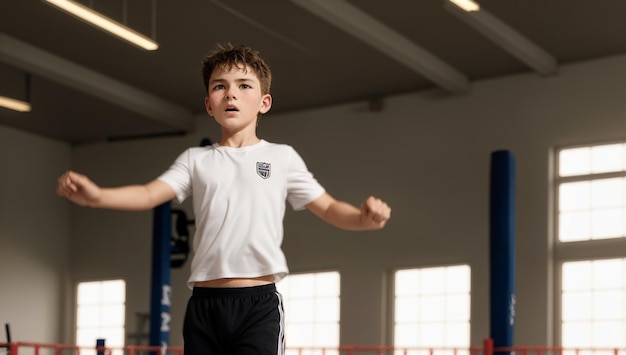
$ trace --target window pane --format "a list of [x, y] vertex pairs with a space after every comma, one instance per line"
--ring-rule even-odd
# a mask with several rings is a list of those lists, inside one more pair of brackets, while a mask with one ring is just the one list
[[587, 181], [581, 181], [583, 182], [562, 183], [559, 188], [559, 207], [560, 211], [573, 211], [590, 208], [591, 204], [591, 184]]
[[286, 321], [289, 322], [305, 323], [306, 322], [313, 322], [314, 318], [314, 306], [312, 300], [308, 299], [295, 299], [290, 301], [289, 301], [285, 307], [286, 311]]
[[122, 304], [125, 303], [125, 282], [122, 280], [111, 280], [113, 281], [102, 282], [102, 293], [106, 295], [107, 304], [108, 303]]
[[338, 336], [339, 334], [338, 327], [338, 323], [325, 323], [315, 325], [315, 335], [314, 342], [315, 346], [331, 347], [335, 347], [339, 344], [339, 340]]
[[[471, 270], [468, 265], [426, 268], [396, 271], [394, 280], [396, 293], [394, 300], [395, 313], [394, 324], [394, 346], [399, 347], [465, 347], [469, 346], [470, 336], [470, 278]], [[410, 354], [417, 354], [422, 351], [411, 351]], [[426, 350], [423, 355], [429, 355]]]
[[286, 330], [285, 339], [287, 346], [292, 347], [314, 346], [313, 338], [314, 334], [313, 326], [310, 324], [286, 324]]
[[622, 208], [614, 208], [612, 209], [606, 209], [594, 210], [591, 214], [591, 221], [592, 239], [600, 239], [620, 237], [623, 229], [622, 222]]
[[90, 304], [94, 305], [100, 303], [102, 294], [101, 289], [101, 284], [98, 282], [89, 282], [85, 283], [81, 283], [78, 285], [77, 298], [77, 303], [80, 305], [85, 305]]
[[621, 290], [619, 291], [599, 291], [594, 294], [595, 299], [593, 313], [593, 318], [601, 320], [616, 320], [621, 321], [624, 315], [623, 310], [623, 295]]
[[424, 296], [419, 299], [420, 308], [419, 321], [423, 322], [442, 321], [445, 317], [446, 313], [445, 312], [444, 298], [440, 294], [435, 296]]
[[597, 260], [593, 261], [592, 266], [593, 288], [599, 290], [623, 288], [623, 280], [622, 276], [624, 267], [624, 261], [621, 259], [609, 259], [605, 260]]
[[420, 323], [418, 331], [420, 338], [420, 346], [431, 347], [440, 347], [445, 343], [444, 339], [445, 332], [444, 323]]
[[419, 283], [418, 270], [401, 270], [396, 272], [395, 281], [395, 291], [397, 296], [408, 295], [417, 295], [419, 291]]
[[591, 292], [586, 291], [584, 292], [572, 292], [564, 293], [562, 297], [562, 321], [575, 321], [588, 320], [591, 318], [592, 310], [591, 311], [592, 301]]
[[339, 323], [339, 298], [325, 298], [323, 299], [318, 299], [315, 301], [316, 321], [323, 322], [332, 322]]
[[444, 272], [444, 268], [427, 268], [420, 270], [419, 280], [420, 278], [420, 289], [423, 294], [440, 294], [445, 291]]
[[124, 325], [125, 309], [124, 305], [121, 305], [105, 305], [101, 307], [102, 314], [102, 318], [101, 322], [102, 326], [110, 327], [112, 326], [119, 327], [123, 327]]
[[586, 174], [590, 173], [591, 169], [591, 150], [587, 146], [582, 148], [566, 149], [559, 152], [559, 176], [570, 176]]
[[563, 291], [583, 290], [586, 291], [591, 289], [591, 261], [580, 261], [578, 262], [567, 262], [562, 265], [562, 287]]
[[395, 324], [395, 347], [404, 346], [418, 346], [418, 327], [417, 323], [413, 323], [409, 324]]
[[447, 296], [445, 302], [445, 317], [446, 321], [465, 321], [469, 322], [470, 318], [470, 308], [469, 299], [466, 294], [456, 294]]
[[593, 180], [591, 184], [592, 192], [592, 208], [618, 207], [622, 205], [623, 201], [622, 197], [623, 195], [622, 190], [623, 182], [623, 178], [613, 178], [609, 179]]
[[587, 347], [592, 343], [591, 339], [592, 329], [592, 323], [588, 322], [564, 322], [562, 325], [562, 345], [568, 347]]
[[447, 292], [452, 292], [466, 293], [470, 288], [470, 283], [471, 279], [470, 274], [470, 270], [469, 266], [465, 265], [460, 265], [462, 266], [447, 268], [446, 273], [446, 288]]
[[605, 322], [596, 322], [594, 325], [593, 336], [592, 340], [594, 344], [602, 344], [602, 347], [619, 347], [624, 345], [624, 340], [623, 321], [607, 321]]
[[559, 240], [565, 242], [585, 240], [588, 240], [591, 233], [591, 215], [589, 211], [583, 211], [579, 212], [561, 212], [559, 216]]
[[418, 321], [418, 314], [419, 316], [417, 297], [397, 297], [395, 301], [395, 320], [397, 323], [414, 322]]
[[592, 149], [591, 156], [592, 165], [591, 172], [594, 173], [621, 171], [624, 165], [623, 160], [623, 144], [611, 144], [609, 145], [594, 146]]
[[97, 305], [84, 305], [82, 306], [78, 306], [77, 311], [77, 326], [81, 328], [97, 327], [101, 322], [100, 315], [101, 317], [101, 308]]
[[469, 322], [460, 322], [458, 323], [449, 323], [446, 327], [446, 337], [445, 342], [449, 347], [453, 347], [462, 348], [467, 346], [470, 342], [469, 336], [470, 336]]

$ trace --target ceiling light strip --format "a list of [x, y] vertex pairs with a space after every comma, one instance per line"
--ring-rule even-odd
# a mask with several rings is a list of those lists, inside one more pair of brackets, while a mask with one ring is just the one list
[[155, 50], [160, 46], [153, 40], [103, 15], [98, 13], [91, 9], [83, 5], [70, 0], [44, 0], [62, 10], [106, 31], [116, 36], [142, 48], [148, 50]]
[[475, 2], [471, 0], [448, 0], [451, 2], [462, 9], [467, 12], [479, 11], [480, 9], [480, 5]]
[[22, 112], [30, 112], [31, 110], [31, 106], [29, 103], [19, 100], [3, 96], [0, 96], [0, 107], [4, 107], [15, 111]]

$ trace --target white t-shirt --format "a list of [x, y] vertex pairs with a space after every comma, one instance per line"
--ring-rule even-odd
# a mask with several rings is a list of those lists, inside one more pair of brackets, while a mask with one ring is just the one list
[[192, 288], [194, 282], [225, 278], [256, 277], [273, 274], [276, 283], [289, 272], [281, 247], [283, 236], [283, 222], [287, 200], [295, 210], [300, 210], [323, 194], [325, 190], [308, 170], [303, 160], [291, 146], [271, 143], [262, 140], [255, 145], [236, 148], [216, 145], [190, 148], [181, 154], [169, 169], [158, 178], [170, 185], [175, 192], [177, 201], [181, 202], [192, 195], [195, 221], [195, 233], [193, 243], [194, 252], [188, 286]]

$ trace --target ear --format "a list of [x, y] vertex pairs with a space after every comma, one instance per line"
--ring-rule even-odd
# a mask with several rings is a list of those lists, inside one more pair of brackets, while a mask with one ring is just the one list
[[266, 113], [270, 110], [272, 103], [272, 96], [269, 94], [265, 94], [267, 95], [263, 95], [259, 112], [260, 114], [264, 114]]
[[207, 112], [209, 116], [213, 116], [212, 111], [210, 104], [209, 98], [207, 95], [205, 98], [205, 106], [206, 112]]

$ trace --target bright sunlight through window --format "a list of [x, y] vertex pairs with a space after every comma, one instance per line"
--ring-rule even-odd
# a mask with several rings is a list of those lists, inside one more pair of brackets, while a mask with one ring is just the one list
[[[329, 351], [315, 350], [310, 348], [337, 348], [339, 344], [340, 286], [340, 274], [336, 272], [323, 272], [319, 273], [293, 274], [288, 276], [277, 284], [277, 289], [283, 296], [285, 312], [285, 340], [287, 349], [286, 354], [318, 355], [318, 354], [337, 355], [338, 351]], [[309, 348], [301, 353], [292, 348]]]
[[[91, 348], [95, 350], [81, 350], [81, 354], [95, 355], [96, 339], [105, 339], [106, 347], [119, 348], [124, 347], [125, 327], [125, 280], [111, 280], [109, 281], [84, 282], [78, 283], [77, 292], [76, 323], [76, 343], [78, 347]], [[120, 355], [124, 352], [120, 349], [112, 351], [112, 355]]]
[[[562, 301], [561, 312], [562, 346], [566, 348], [622, 348], [626, 346], [626, 258], [621, 259], [610, 259], [566, 262], [562, 264], [562, 276], [561, 295]], [[612, 351], [595, 351], [594, 354], [612, 354]]]
[[616, 238], [623, 238], [626, 234], [626, 144], [619, 143], [562, 149], [558, 154], [558, 177], [557, 182], [558, 200], [558, 239], [562, 242], [568, 242]]
[[[427, 355], [431, 354], [426, 348], [469, 349], [470, 342], [470, 267], [465, 265], [398, 270], [395, 274], [394, 346], [398, 348], [412, 348], [421, 350], [398, 351], [399, 354], [413, 354]], [[437, 355], [468, 354], [468, 350], [434, 350], [433, 354]]]

